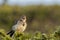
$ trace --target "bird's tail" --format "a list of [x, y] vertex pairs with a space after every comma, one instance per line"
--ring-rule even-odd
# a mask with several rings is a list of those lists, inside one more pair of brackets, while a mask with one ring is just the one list
[[9, 31], [7, 34], [8, 36], [9, 34], [11, 38], [12, 37], [15, 31], [13, 30]]

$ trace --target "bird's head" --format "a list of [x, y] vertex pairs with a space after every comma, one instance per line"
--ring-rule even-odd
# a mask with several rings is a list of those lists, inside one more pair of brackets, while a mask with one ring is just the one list
[[19, 21], [26, 22], [26, 16], [24, 15], [20, 17]]

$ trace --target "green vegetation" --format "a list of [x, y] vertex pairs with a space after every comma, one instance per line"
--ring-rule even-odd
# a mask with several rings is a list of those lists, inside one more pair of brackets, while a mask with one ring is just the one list
[[[60, 29], [58, 31], [57, 28], [59, 28], [60, 27], [60, 6], [57, 5], [54, 5], [54, 6], [43, 6], [43, 5], [39, 5], [39, 6], [24, 6], [24, 7], [21, 7], [21, 6], [8, 6], [8, 5], [2, 5], [2, 6], [0, 6], [0, 38], [1, 40], [60, 40]], [[12, 38], [9, 35], [6, 35], [6, 34], [11, 28], [14, 25], [14, 23], [16, 23], [15, 21], [18, 20], [21, 15], [26, 15], [27, 16], [27, 24], [28, 24], [27, 29], [25, 31], [25, 32], [20, 34], [19, 35], [16, 32]], [[38, 31], [38, 32], [35, 32]], [[4, 29], [4, 30], [3, 29]], [[56, 30], [57, 30], [57, 31]], [[56, 31], [56, 32], [55, 31]], [[44, 34], [43, 34], [44, 33]]]
[[[0, 30], [2, 28], [8, 30], [6, 31], [10, 30], [10, 28], [15, 24], [13, 23], [17, 23], [15, 21], [19, 19], [20, 16], [25, 14], [27, 17], [27, 21], [28, 25], [26, 30], [27, 32], [31, 32], [40, 31], [46, 33], [51, 33], [56, 30], [57, 26], [59, 27], [60, 23], [60, 6], [56, 5], [52, 6], [42, 6], [44, 5], [36, 6], [23, 6], [25, 7], [17, 6], [13, 6], [4, 5], [0, 6]], [[48, 29], [47, 30], [47, 28], [48, 28]]]
[[51, 34], [47, 34], [39, 32], [31, 33], [22, 33], [18, 34], [17, 31], [13, 36], [13, 37], [8, 36], [10, 35], [6, 35], [6, 33], [3, 29], [1, 30], [0, 31], [0, 40], [60, 40], [60, 30], [58, 30], [55, 32]]

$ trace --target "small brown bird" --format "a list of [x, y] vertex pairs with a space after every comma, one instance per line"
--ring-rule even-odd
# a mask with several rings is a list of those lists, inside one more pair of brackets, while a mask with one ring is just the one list
[[16, 31], [20, 33], [24, 31], [26, 29], [27, 25], [26, 20], [26, 16], [24, 15], [22, 16], [21, 16], [17, 23], [18, 24], [13, 25], [11, 31], [8, 32], [7, 35], [9, 34], [10, 36], [11, 38], [12, 36]]

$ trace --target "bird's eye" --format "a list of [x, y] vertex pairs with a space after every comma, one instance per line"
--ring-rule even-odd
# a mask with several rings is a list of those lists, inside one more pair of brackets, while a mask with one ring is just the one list
[[20, 21], [22, 21], [21, 19]]

